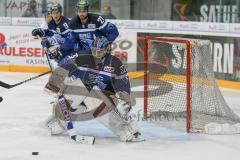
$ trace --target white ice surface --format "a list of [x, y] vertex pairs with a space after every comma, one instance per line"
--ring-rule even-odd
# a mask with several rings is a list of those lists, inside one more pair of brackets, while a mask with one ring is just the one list
[[[48, 75], [8, 90], [0, 87], [0, 94], [3, 98], [3, 102], [0, 103], [0, 160], [96, 160], [119, 160], [158, 160], [156, 159], [166, 160], [240, 160], [240, 135], [218, 135], [189, 134], [146, 122], [139, 122], [139, 126], [143, 135], [146, 139], [146, 142], [136, 143], [123, 143], [118, 141], [118, 138], [96, 121], [94, 120], [86, 122], [76, 123], [75, 126], [79, 133], [85, 135], [91, 135], [96, 137], [96, 141], [95, 145], [89, 145], [77, 144], [73, 142], [66, 136], [52, 137], [44, 126], [44, 122], [51, 113], [51, 106], [49, 103], [54, 99], [44, 92], [43, 87], [47, 81]], [[223, 90], [223, 94], [231, 108], [239, 114], [240, 112], [240, 91], [230, 90]], [[28, 78], [35, 75], [33, 74], [9, 73], [0, 73], [0, 80], [12, 84]], [[137, 100], [137, 107], [142, 106], [142, 99]], [[33, 156], [31, 152], [39, 152], [39, 156]], [[140, 110], [135, 108], [135, 112]]]

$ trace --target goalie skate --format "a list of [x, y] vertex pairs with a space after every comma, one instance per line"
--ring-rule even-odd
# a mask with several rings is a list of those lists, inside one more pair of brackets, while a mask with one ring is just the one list
[[[50, 117], [46, 123], [46, 125], [50, 131], [52, 136], [54, 136], [66, 133], [67, 131], [64, 126], [63, 123], [65, 122], [60, 122], [62, 121], [55, 117]], [[95, 143], [95, 137], [88, 136], [84, 136], [78, 135], [77, 134], [73, 136], [72, 135], [71, 139], [76, 142], [80, 144], [90, 144], [90, 145]]]
[[146, 140], [142, 137], [140, 132], [137, 132], [133, 134], [125, 141], [128, 142], [139, 142], [144, 141]]
[[95, 137], [87, 136], [76, 135], [72, 137], [72, 141], [73, 140], [80, 144], [87, 144], [91, 145], [95, 143]]

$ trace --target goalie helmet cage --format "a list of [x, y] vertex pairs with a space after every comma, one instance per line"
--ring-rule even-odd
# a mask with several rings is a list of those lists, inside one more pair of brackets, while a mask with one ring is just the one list
[[[186, 121], [186, 132], [200, 132], [204, 133], [204, 127], [208, 124], [212, 123], [221, 124], [228, 124], [232, 125], [240, 122], [240, 118], [232, 111], [226, 103], [215, 81], [211, 54], [210, 41], [206, 40], [175, 38], [155, 37], [145, 37], [144, 60], [144, 116], [146, 120], [153, 115], [159, 115], [162, 113], [175, 116], [182, 118]], [[161, 68], [165, 66], [166, 70], [160, 69], [160, 72], [155, 71], [157, 66]]]

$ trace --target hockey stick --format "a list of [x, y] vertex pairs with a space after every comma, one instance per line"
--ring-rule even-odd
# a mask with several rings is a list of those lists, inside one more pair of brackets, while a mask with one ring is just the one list
[[84, 144], [94, 144], [95, 140], [95, 137], [88, 136], [84, 136], [78, 135], [76, 131], [74, 130], [73, 125], [72, 119], [69, 113], [69, 110], [68, 109], [70, 104], [68, 103], [67, 102], [64, 96], [62, 95], [61, 94], [58, 98], [58, 104], [62, 113], [62, 114], [64, 118], [65, 123], [66, 121], [66, 128], [69, 135], [71, 139], [79, 143]]
[[37, 36], [33, 38], [35, 39], [39, 39], [43, 41], [45, 41], [45, 42], [47, 46], [45, 49], [46, 50], [45, 53], [48, 63], [49, 67], [50, 67], [51, 71], [53, 71], [53, 67], [50, 60], [48, 55], [47, 52], [47, 48], [49, 48], [50, 47], [49, 42], [48, 42], [46, 37], [43, 37]]
[[0, 86], [7, 89], [10, 89], [14, 87], [18, 86], [22, 84], [30, 81], [36, 79], [49, 73], [51, 73], [51, 71], [47, 71], [47, 72], [41, 74], [30, 78], [18, 83], [11, 85], [4, 82], [0, 81]]
[[[0, 81], [0, 86], [7, 89], [10, 89], [17, 86], [27, 82], [38, 78], [52, 72], [52, 67], [50, 63], [50, 61], [46, 53], [48, 63], [51, 70], [47, 72], [41, 74], [34, 77], [32, 77], [28, 79], [21, 82], [17, 83], [13, 85], [8, 84], [4, 82]], [[35, 39], [40, 39], [39, 35], [38, 37], [33, 38]]]

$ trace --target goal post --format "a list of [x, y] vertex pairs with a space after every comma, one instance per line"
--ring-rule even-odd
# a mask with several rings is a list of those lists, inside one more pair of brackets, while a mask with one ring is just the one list
[[[186, 132], [216, 132], [216, 130], [220, 130], [223, 132], [227, 132], [221, 128], [223, 124], [235, 125], [240, 123], [240, 119], [229, 107], [226, 103], [215, 81], [212, 60], [210, 41], [206, 40], [191, 39], [158, 37], [149, 37], [151, 36], [145, 38], [144, 55], [144, 117], [147, 119], [153, 115], [157, 115], [159, 113], [169, 114], [183, 118], [185, 122]], [[157, 68], [163, 66], [166, 68], [166, 72], [162, 73], [157, 71]], [[214, 122], [215, 126], [211, 125], [209, 130], [208, 126]]]

